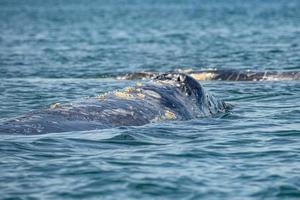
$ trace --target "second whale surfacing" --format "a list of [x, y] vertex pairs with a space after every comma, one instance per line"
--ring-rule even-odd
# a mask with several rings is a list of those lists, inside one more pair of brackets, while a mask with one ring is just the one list
[[230, 105], [208, 93], [195, 79], [187, 75], [178, 73], [171, 73], [167, 74], [160, 74], [147, 83], [143, 84], [139, 84], [134, 87], [128, 87], [122, 90], [111, 92], [95, 97], [93, 97], [76, 102], [62, 105], [58, 104], [54, 104], [50, 108], [34, 111], [13, 119], [0, 123], [0, 133], [9, 134], [34, 134], [53, 133], [73, 131], [80, 131], [111, 128], [121, 126], [139, 126], [154, 122], [165, 120], [187, 120], [195, 118], [211, 116], [225, 111], [230, 108]]

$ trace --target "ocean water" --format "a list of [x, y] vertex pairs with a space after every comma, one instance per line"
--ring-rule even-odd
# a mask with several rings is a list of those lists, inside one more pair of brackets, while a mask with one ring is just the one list
[[[228, 199], [300, 199], [300, 81], [237, 82], [207, 81], [202, 83], [207, 90], [234, 105], [234, 109], [224, 115], [186, 121], [168, 121], [137, 127], [118, 127], [111, 129], [78, 132], [56, 133], [35, 136], [13, 135], [0, 135], [0, 199]], [[281, 70], [300, 70], [300, 0], [259, 0], [245, 1], [241, 0], [167, 1], [152, 0], [140, 1], [123, 0], [105, 1], [53, 0], [49, 1], [33, 0], [1, 0], [0, 8], [0, 120], [4, 120], [32, 110], [44, 108], [55, 102], [64, 103], [128, 86], [135, 82], [102, 77], [125, 72], [148, 70], [166, 71], [182, 68], [201, 69], [211, 67], [230, 69]]]

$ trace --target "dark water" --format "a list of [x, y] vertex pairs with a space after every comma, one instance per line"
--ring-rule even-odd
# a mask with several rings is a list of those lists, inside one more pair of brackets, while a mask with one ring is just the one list
[[[58, 133], [36, 136], [18, 136], [2, 135], [0, 141], [0, 199], [80, 199], [84, 198], [105, 199], [300, 199], [300, 81], [238, 82], [202, 82], [208, 90], [236, 106], [231, 112], [224, 116], [186, 121], [163, 122], [139, 127], [129, 127], [83, 132]], [[0, 119], [4, 120], [34, 109], [44, 108], [55, 102], [67, 102], [127, 86], [133, 82], [99, 78], [104, 75], [130, 71], [153, 70], [165, 71], [179, 68], [191, 67], [198, 69], [205, 67], [248, 69], [300, 70], [300, 0], [244, 1], [240, 0], [218, 1], [76, 1], [1, 0], [0, 8]]]

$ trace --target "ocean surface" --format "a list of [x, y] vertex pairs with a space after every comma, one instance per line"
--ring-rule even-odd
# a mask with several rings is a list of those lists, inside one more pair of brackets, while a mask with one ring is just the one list
[[[201, 81], [207, 90], [234, 106], [233, 110], [224, 115], [187, 121], [168, 121], [137, 127], [120, 127], [109, 129], [80, 132], [55, 133], [35, 136], [15, 135], [0, 135], [0, 199], [231, 199], [279, 199], [300, 199], [300, 81], [269, 81], [249, 82]], [[125, 0], [82, 1], [76, 0], [0, 0], [0, 120], [4, 121], [35, 109], [41, 109], [57, 102], [64, 103], [125, 87], [135, 82], [104, 77], [120, 73], [146, 70], [167, 71], [182, 68], [205, 69], [210, 68], [267, 70], [300, 70], [300, 1], [296, 0], [237, 0], [171, 1], [147, 0], [143, 1]]]

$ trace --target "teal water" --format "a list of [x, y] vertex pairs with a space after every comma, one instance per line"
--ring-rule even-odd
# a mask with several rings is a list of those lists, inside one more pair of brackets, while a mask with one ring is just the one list
[[[122, 127], [111, 129], [80, 132], [57, 133], [35, 136], [13, 135], [0, 135], [0, 199], [141, 199], [300, 199], [300, 81], [238, 82], [207, 81], [202, 83], [210, 92], [234, 105], [234, 109], [226, 115], [201, 119], [155, 123], [139, 127]], [[99, 78], [105, 75], [131, 71], [152, 70], [165, 71], [181, 68], [192, 68], [197, 69], [209, 67], [243, 69], [300, 70], [300, 2], [296, 0], [286, 1], [282, 0], [250, 1], [235, 0], [223, 1], [78, 1], [46, 1], [31, 0], [25, 1], [0, 1], [0, 121], [32, 110], [44, 108], [55, 102], [68, 102], [131, 85], [134, 81], [116, 80], [109, 78]]]

